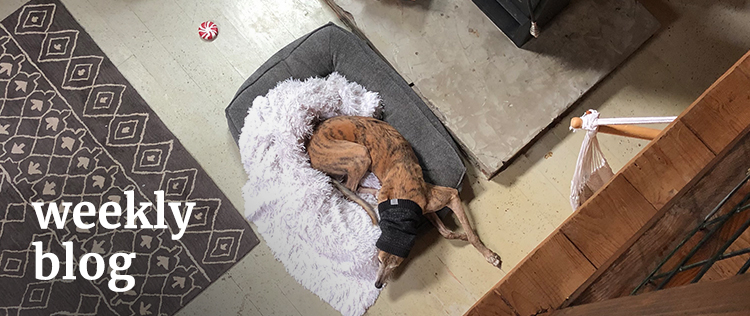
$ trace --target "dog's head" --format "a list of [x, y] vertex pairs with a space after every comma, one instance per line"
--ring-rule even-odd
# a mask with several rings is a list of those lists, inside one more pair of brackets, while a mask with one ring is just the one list
[[394, 271], [404, 260], [409, 254], [411, 249], [414, 245], [418, 230], [420, 224], [427, 220], [422, 214], [422, 208], [416, 203], [410, 200], [392, 199], [379, 203], [378, 208], [380, 219], [379, 225], [381, 229], [381, 234], [376, 243], [378, 251], [379, 268], [375, 287], [382, 288]]
[[390, 278], [393, 272], [404, 260], [404, 258], [378, 249], [378, 253], [379, 267], [375, 284], [375, 287], [379, 289], [383, 287], [387, 282]]

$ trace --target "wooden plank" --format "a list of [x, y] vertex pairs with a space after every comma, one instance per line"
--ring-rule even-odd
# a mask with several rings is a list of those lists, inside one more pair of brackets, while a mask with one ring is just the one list
[[[595, 271], [594, 267], [567, 238], [563, 233], [557, 230], [536, 251], [528, 256], [519, 266], [506, 276], [496, 289], [500, 296], [521, 316], [533, 315], [542, 312], [558, 308], [571, 293], [576, 289]], [[477, 310], [478, 315], [484, 315], [484, 310]]]
[[658, 140], [645, 150], [621, 171], [627, 180], [657, 209], [662, 208], [681, 190], [710, 162], [714, 155], [701, 141], [698, 137], [689, 130], [682, 121], [677, 120]]
[[625, 178], [622, 174], [617, 174], [598, 194], [596, 198], [590, 200], [579, 209], [576, 215], [571, 217], [559, 228], [571, 241], [592, 263], [595, 267], [599, 267], [642, 227], [646, 223], [656, 214], [656, 210]]
[[497, 291], [493, 289], [488, 292], [478, 301], [476, 305], [465, 314], [465, 316], [519, 316], [503, 299]]
[[[684, 123], [716, 154], [727, 146], [746, 126], [750, 125], [750, 78], [748, 74], [750, 70], [750, 52], [724, 75], [705, 93], [696, 101], [689, 111], [682, 116]], [[742, 67], [747, 68], [747, 73], [743, 71]]]
[[750, 51], [744, 55], [736, 64], [738, 68], [746, 74], [750, 75]]
[[681, 239], [691, 229], [745, 176], [745, 172], [750, 166], [750, 160], [746, 159], [750, 154], [750, 136], [746, 135], [736, 141], [731, 150], [722, 153], [722, 157], [711, 162], [709, 172], [675, 201], [673, 206], [661, 209], [658, 214], [654, 216], [653, 223], [646, 224], [643, 232], [636, 233], [632, 245], [623, 247], [613, 256], [579, 289], [571, 297], [563, 306], [569, 306], [585, 304], [628, 295], [655, 267], [658, 263]]
[[630, 296], [597, 303], [578, 306], [563, 309], [550, 314], [554, 316], [603, 315], [613, 316], [648, 315], [747, 315], [750, 310], [750, 286], [750, 275], [741, 275], [726, 280], [715, 282], [707, 282], [634, 296]]

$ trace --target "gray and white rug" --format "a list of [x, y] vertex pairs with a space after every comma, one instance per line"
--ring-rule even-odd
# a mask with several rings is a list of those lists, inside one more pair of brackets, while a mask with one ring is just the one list
[[[172, 315], [218, 278], [256, 245], [259, 241], [247, 223], [204, 171], [156, 115], [60, 2], [52, 0], [32, 1], [2, 21], [0, 27], [0, 316], [11, 315]], [[99, 223], [90, 229], [80, 229], [69, 215], [64, 229], [41, 229], [30, 202], [90, 202], [97, 206], [113, 201], [125, 206], [124, 191], [135, 190], [135, 202], [154, 202], [154, 191], [163, 190], [168, 201], [196, 203], [189, 220], [185, 235], [180, 240], [172, 240], [170, 229], [104, 229]], [[125, 274], [135, 277], [135, 286], [132, 290], [120, 293], [108, 289], [109, 269], [101, 278], [91, 281], [84, 280], [76, 268], [77, 280], [62, 280], [66, 266], [61, 265], [57, 278], [41, 282], [35, 276], [34, 241], [39, 241], [63, 262], [66, 255], [62, 242], [72, 241], [75, 259], [86, 253], [97, 253], [105, 258], [116, 252], [136, 253], [136, 257]], [[166, 220], [172, 231], [177, 226], [168, 210]], [[149, 209], [146, 217], [153, 223], [156, 218], [155, 210]], [[127, 217], [122, 216], [119, 221], [124, 224]]]

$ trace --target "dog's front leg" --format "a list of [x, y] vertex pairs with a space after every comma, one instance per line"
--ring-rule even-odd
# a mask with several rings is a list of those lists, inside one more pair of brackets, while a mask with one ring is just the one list
[[447, 239], [458, 239], [466, 241], [468, 240], [466, 233], [457, 233], [447, 228], [439, 217], [436, 213], [428, 213], [424, 214], [437, 229], [442, 236]]
[[482, 254], [489, 263], [496, 267], [500, 268], [502, 263], [501, 258], [494, 252], [485, 246], [471, 226], [464, 210], [457, 191], [452, 195], [448, 205], [458, 218], [458, 219], [468, 238], [468, 241]]
[[[464, 238], [457, 238], [459, 239], [468, 240], [485, 258], [488, 262], [500, 269], [501, 264], [501, 260], [499, 256], [485, 246], [471, 226], [462, 204], [457, 190], [453, 188], [438, 186], [428, 185], [429, 196], [425, 214], [433, 223], [443, 236], [450, 239], [448, 236], [458, 235], [463, 235]], [[456, 215], [464, 231], [464, 234], [457, 234], [447, 229], [439, 218], [434, 213], [443, 208], [444, 206], [448, 206]]]

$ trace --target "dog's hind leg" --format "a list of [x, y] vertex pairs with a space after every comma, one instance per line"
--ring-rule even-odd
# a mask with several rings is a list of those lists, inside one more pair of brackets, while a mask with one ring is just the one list
[[442, 236], [447, 239], [458, 239], [466, 241], [468, 240], [466, 233], [457, 233], [447, 228], [439, 217], [436, 213], [427, 213], [424, 214], [437, 229]]
[[370, 168], [371, 162], [369, 152], [366, 147], [357, 143], [340, 140], [331, 140], [325, 143], [311, 142], [308, 147], [308, 153], [310, 157], [312, 167], [330, 175], [346, 175], [346, 181], [345, 186], [355, 193], [360, 182]]
[[308, 153], [310, 157], [312, 167], [330, 175], [346, 175], [346, 184], [341, 184], [337, 179], [332, 179], [333, 184], [348, 198], [362, 206], [370, 217], [374, 225], [377, 225], [377, 218], [373, 207], [354, 193], [357, 189], [360, 182], [370, 168], [371, 160], [367, 148], [359, 144], [351, 142], [339, 140], [332, 140], [324, 144], [315, 142], [311, 142], [308, 148]]
[[499, 256], [494, 252], [485, 246], [471, 226], [459, 197], [457, 190], [453, 188], [437, 186], [429, 186], [429, 190], [430, 194], [426, 211], [434, 212], [440, 209], [444, 206], [448, 206], [456, 215], [461, 225], [468, 240], [485, 258], [492, 265], [500, 268], [502, 262]]
[[332, 179], [332, 182], [336, 188], [340, 191], [349, 199], [362, 206], [370, 217], [373, 225], [378, 225], [378, 220], [373, 206], [342, 184], [336, 179]]

